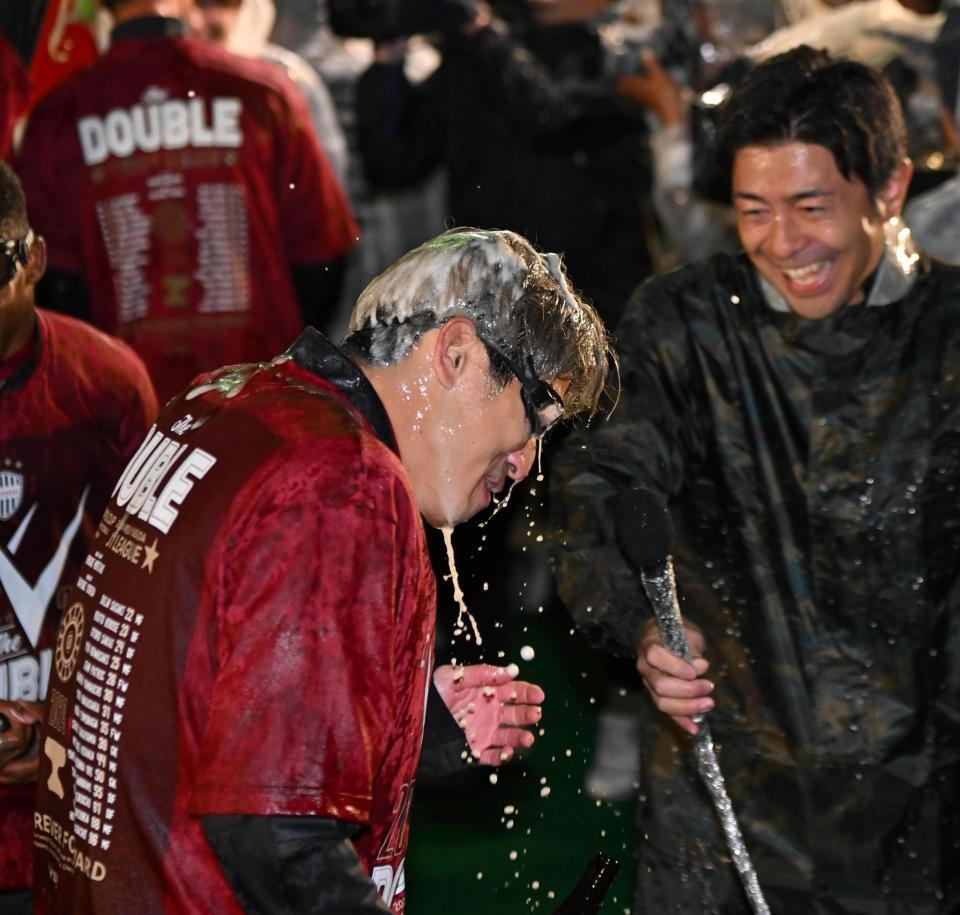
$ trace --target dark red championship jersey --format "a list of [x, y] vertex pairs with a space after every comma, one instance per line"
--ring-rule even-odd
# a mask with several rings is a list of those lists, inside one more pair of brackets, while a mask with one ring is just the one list
[[[156, 402], [144, 366], [127, 346], [74, 319], [40, 312], [37, 335], [17, 362], [15, 372], [0, 381], [0, 699], [40, 701], [45, 697], [58, 621], [86, 553], [86, 546], [116, 478], [137, 447], [156, 412]], [[0, 786], [0, 891], [26, 887], [32, 882], [32, 813], [36, 786]]]
[[27, 106], [30, 93], [30, 86], [26, 72], [16, 51], [0, 31], [0, 86], [4, 87], [0, 95], [0, 158], [5, 159], [9, 156], [15, 125]]
[[34, 228], [46, 237], [52, 266], [84, 278], [92, 299], [92, 323], [127, 340], [144, 359], [163, 401], [178, 392], [198, 373], [222, 365], [266, 359], [281, 351], [303, 326], [291, 276], [291, 264], [316, 264], [331, 261], [353, 247], [358, 231], [346, 199], [312, 132], [306, 107], [287, 76], [272, 65], [240, 58], [208, 43], [176, 36], [118, 39], [102, 58], [51, 92], [31, 114], [18, 162]]
[[59, 633], [45, 727], [35, 832], [38, 911], [65, 913], [228, 913], [241, 911], [202, 831], [203, 814], [315, 815], [355, 822], [365, 827], [355, 844], [373, 879], [396, 912], [403, 912], [407, 817], [421, 742], [426, 693], [431, 674], [436, 594], [420, 517], [402, 464], [339, 390], [284, 356], [272, 364], [239, 366], [205, 377], [168, 405], [116, 485]]

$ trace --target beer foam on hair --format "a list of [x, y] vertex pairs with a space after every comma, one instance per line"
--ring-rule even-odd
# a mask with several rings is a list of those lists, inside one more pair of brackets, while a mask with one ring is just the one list
[[505, 341], [512, 306], [522, 294], [530, 269], [505, 241], [503, 232], [465, 231], [446, 234], [430, 241], [404, 256], [372, 281], [361, 294], [352, 315], [350, 331], [354, 332], [377, 324], [402, 323], [414, 316], [429, 311], [441, 322], [458, 315], [469, 317], [493, 344]]

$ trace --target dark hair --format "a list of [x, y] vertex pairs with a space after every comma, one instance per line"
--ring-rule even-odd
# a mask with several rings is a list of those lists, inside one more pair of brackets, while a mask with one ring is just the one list
[[877, 196], [906, 154], [906, 133], [901, 107], [892, 86], [880, 73], [856, 61], [831, 58], [828, 53], [803, 45], [761, 63], [752, 69], [724, 103], [720, 116], [718, 141], [720, 162], [729, 188], [735, 154], [747, 145], [773, 145], [794, 141], [823, 146], [833, 154], [839, 171], [849, 181], [853, 175], [863, 182], [872, 198]]
[[25, 196], [19, 179], [15, 173], [7, 164], [0, 161], [0, 240], [6, 240], [23, 237], [29, 231], [29, 224]]

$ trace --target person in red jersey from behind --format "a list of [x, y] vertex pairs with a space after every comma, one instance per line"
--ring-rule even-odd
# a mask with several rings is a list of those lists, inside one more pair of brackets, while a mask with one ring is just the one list
[[16, 125], [28, 102], [30, 90], [27, 74], [22, 61], [14, 48], [0, 29], [0, 83], [3, 87], [3, 91], [0, 95], [0, 158], [7, 159], [11, 153], [13, 136]]
[[426, 714], [438, 706], [458, 721], [475, 756], [489, 765], [508, 760], [516, 746], [530, 746], [544, 696], [538, 686], [515, 680], [516, 667], [433, 668], [436, 588], [421, 521], [443, 529], [464, 522], [490, 504], [492, 494], [529, 473], [539, 437], [562, 417], [594, 409], [606, 381], [607, 337], [594, 311], [569, 289], [558, 257], [539, 253], [514, 233], [461, 229], [430, 240], [401, 259], [368, 286], [355, 306], [350, 334], [339, 349], [311, 328], [271, 363], [233, 366], [200, 377], [168, 405], [117, 482], [89, 555], [90, 588], [61, 626], [45, 727], [35, 831], [38, 912], [47, 913], [364, 913], [405, 911], [408, 819]]
[[32, 830], [40, 714], [55, 647], [56, 628], [63, 611], [69, 608], [87, 545], [116, 475], [128, 460], [158, 408], [143, 363], [123, 344], [74, 319], [35, 309], [33, 292], [45, 265], [45, 242], [30, 229], [23, 194], [14, 172], [0, 163], [0, 717], [0, 910], [6, 915], [32, 911]]
[[17, 160], [37, 230], [47, 237], [52, 267], [39, 298], [125, 339], [144, 359], [163, 401], [177, 392], [198, 373], [221, 365], [272, 358], [308, 323], [322, 323], [338, 297], [343, 255], [354, 246], [358, 230], [345, 196], [314, 135], [304, 100], [284, 74], [269, 64], [242, 58], [204, 41], [187, 37], [184, 21], [193, 0], [107, 0], [117, 22], [104, 57], [52, 90], [31, 113]]

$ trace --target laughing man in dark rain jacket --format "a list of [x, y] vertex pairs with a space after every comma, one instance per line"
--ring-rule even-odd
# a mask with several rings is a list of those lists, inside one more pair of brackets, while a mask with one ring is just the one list
[[[884, 79], [863, 66], [801, 48], [758, 66], [727, 103], [720, 135], [745, 255], [717, 257], [647, 282], [634, 298], [617, 333], [623, 366], [623, 397], [611, 420], [569, 443], [554, 478], [561, 524], [557, 556], [561, 595], [578, 622], [609, 650], [635, 655], [654, 704], [645, 715], [638, 825], [637, 912], [747, 914], [749, 908], [691, 754], [692, 714], [707, 709], [727, 785], [768, 903], [778, 915], [926, 915], [960, 908], [960, 804], [958, 796], [960, 629], [960, 273], [916, 252], [899, 215], [911, 174], [898, 104]], [[612, 533], [611, 499], [633, 485], [651, 487], [667, 498], [677, 530], [677, 585], [696, 661], [690, 666], [663, 649]]]

